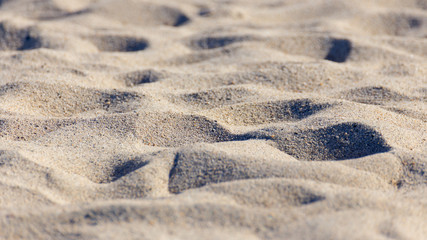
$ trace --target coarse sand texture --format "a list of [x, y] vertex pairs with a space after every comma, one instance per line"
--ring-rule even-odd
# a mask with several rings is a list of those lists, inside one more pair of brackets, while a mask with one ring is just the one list
[[427, 0], [149, 0], [0, 0], [0, 239], [137, 239], [158, 240], [181, 239], [215, 239], [364, 240], [372, 239], [425, 240], [427, 234]]

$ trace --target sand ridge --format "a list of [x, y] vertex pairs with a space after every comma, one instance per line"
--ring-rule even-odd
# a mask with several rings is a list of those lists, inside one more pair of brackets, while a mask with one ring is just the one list
[[0, 239], [422, 239], [427, 237], [427, 103], [427, 1], [344, 0], [262, 1], [251, 0], [179, 1], [123, 0], [0, 0]]

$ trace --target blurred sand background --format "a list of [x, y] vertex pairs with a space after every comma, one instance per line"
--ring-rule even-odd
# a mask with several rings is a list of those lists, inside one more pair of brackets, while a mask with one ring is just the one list
[[0, 239], [312, 239], [427, 239], [427, 0], [175, 0], [0, 0]]

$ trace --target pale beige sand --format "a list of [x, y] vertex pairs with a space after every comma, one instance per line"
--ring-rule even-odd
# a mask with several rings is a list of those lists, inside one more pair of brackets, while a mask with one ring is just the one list
[[384, 239], [427, 239], [427, 0], [220, 0], [213, 1], [193, 0], [168, 1], [143, 0], [0, 0], [0, 239]]

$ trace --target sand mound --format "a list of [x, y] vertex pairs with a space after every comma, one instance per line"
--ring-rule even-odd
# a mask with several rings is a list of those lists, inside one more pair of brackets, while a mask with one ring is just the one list
[[274, 1], [238, 0], [228, 1], [72, 0], [0, 0], [0, 239], [422, 239], [426, 237], [427, 213], [427, 77], [427, 1], [341, 0]]

